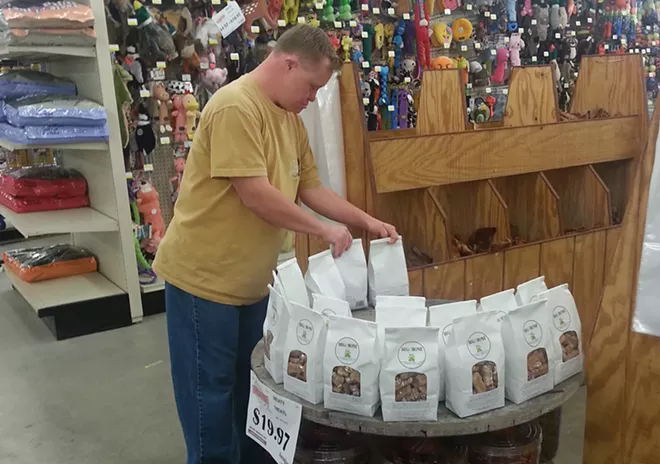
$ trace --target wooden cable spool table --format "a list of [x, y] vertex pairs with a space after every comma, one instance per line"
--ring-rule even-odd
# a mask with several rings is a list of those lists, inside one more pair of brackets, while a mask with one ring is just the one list
[[[447, 437], [469, 435], [503, 429], [531, 421], [562, 406], [579, 390], [584, 380], [583, 374], [577, 375], [557, 385], [549, 392], [518, 405], [507, 400], [505, 407], [462, 419], [447, 409], [443, 402], [438, 405], [438, 421], [398, 422], [383, 422], [380, 408], [372, 418], [326, 409], [322, 403], [314, 405], [285, 390], [282, 384], [275, 384], [264, 365], [264, 344], [261, 340], [252, 352], [251, 366], [259, 380], [276, 393], [302, 405], [302, 417], [306, 420], [327, 426], [360, 433], [387, 436], [420, 437]], [[353, 311], [353, 317], [374, 321], [375, 314], [373, 309]], [[427, 304], [438, 304], [438, 301], [429, 300]]]

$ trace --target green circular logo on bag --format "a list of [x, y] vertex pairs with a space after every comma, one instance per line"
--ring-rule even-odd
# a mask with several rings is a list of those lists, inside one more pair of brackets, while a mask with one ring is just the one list
[[556, 328], [560, 331], [564, 331], [570, 327], [571, 323], [571, 318], [570, 314], [566, 308], [562, 306], [556, 306], [553, 311], [553, 323]]
[[453, 322], [448, 324], [442, 329], [442, 337], [443, 341], [447, 347], [449, 345], [449, 341], [448, 338], [451, 333], [453, 326]]
[[398, 351], [398, 359], [401, 365], [407, 369], [415, 369], [423, 365], [426, 359], [426, 350], [419, 342], [411, 341], [402, 344]]
[[344, 337], [338, 341], [335, 347], [335, 354], [338, 360], [342, 363], [347, 365], [351, 365], [355, 363], [359, 357], [360, 353], [360, 350], [358, 342], [352, 338], [348, 337]]
[[543, 333], [542, 328], [537, 321], [531, 320], [524, 323], [523, 327], [523, 331], [524, 337], [526, 342], [529, 346], [534, 347], [538, 346], [541, 342], [543, 337]]
[[469, 352], [474, 358], [479, 359], [483, 359], [489, 355], [491, 348], [491, 344], [490, 340], [487, 335], [481, 332], [474, 332], [468, 339], [466, 344]]
[[308, 345], [312, 340], [314, 336], [314, 327], [312, 323], [307, 319], [303, 319], [298, 322], [296, 331], [296, 335], [299, 342], [303, 345]]

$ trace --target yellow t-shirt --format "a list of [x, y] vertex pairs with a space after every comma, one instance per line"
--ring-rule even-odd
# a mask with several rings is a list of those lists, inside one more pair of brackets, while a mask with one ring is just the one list
[[291, 201], [295, 201], [299, 188], [317, 187], [320, 182], [304, 125], [299, 116], [281, 109], [265, 96], [254, 79], [248, 74], [216, 92], [205, 107], [187, 160], [173, 219], [157, 252], [154, 264], [155, 272], [167, 282], [193, 295], [216, 302], [233, 305], [245, 305], [257, 302], [267, 294], [267, 284], [272, 281], [272, 273], [286, 236], [286, 231], [268, 224], [243, 205], [228, 178], [264, 176]]

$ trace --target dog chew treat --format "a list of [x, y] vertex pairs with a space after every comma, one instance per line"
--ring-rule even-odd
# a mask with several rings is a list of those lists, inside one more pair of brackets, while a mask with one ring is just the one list
[[579, 354], [579, 340], [576, 331], [569, 331], [564, 333], [560, 337], [560, 343], [562, 347], [562, 361], [565, 362], [578, 356]]
[[268, 330], [264, 341], [264, 347], [265, 355], [269, 360], [271, 359], [270, 354], [270, 346], [274, 338], [274, 336], [271, 330]]
[[425, 374], [419, 373], [401, 373], [396, 376], [395, 381], [395, 402], [407, 402], [426, 401], [427, 397], [427, 378]]
[[472, 367], [473, 390], [473, 394], [484, 393], [498, 388], [498, 374], [496, 365], [491, 361], [483, 361], [476, 364]]
[[307, 382], [307, 355], [299, 350], [292, 350], [290, 354], [288, 361], [287, 373], [288, 375], [304, 382]]
[[527, 360], [528, 380], [532, 380], [547, 374], [549, 370], [547, 353], [545, 348], [539, 348], [528, 353]]
[[337, 393], [360, 397], [361, 395], [361, 376], [359, 371], [345, 366], [337, 366], [333, 368], [332, 381], [332, 392]]

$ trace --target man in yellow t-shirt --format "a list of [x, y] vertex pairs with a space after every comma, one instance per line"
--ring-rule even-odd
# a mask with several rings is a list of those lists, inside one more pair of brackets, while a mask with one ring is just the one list
[[217, 91], [204, 109], [188, 158], [173, 219], [157, 253], [154, 265], [157, 274], [166, 281], [166, 306], [172, 377], [177, 407], [187, 447], [188, 464], [208, 463], [257, 464], [265, 458], [260, 448], [245, 435], [250, 378], [250, 353], [261, 337], [267, 302], [267, 288], [288, 230], [319, 236], [331, 246], [335, 255], [340, 255], [350, 246], [352, 238], [346, 226], [324, 223], [295, 204], [297, 196], [313, 210], [340, 223], [361, 227], [378, 236], [398, 238], [395, 228], [368, 215], [321, 185], [304, 126], [298, 114], [311, 102], [341, 63], [325, 32], [309, 26], [299, 25], [282, 34], [273, 51], [257, 69]]

